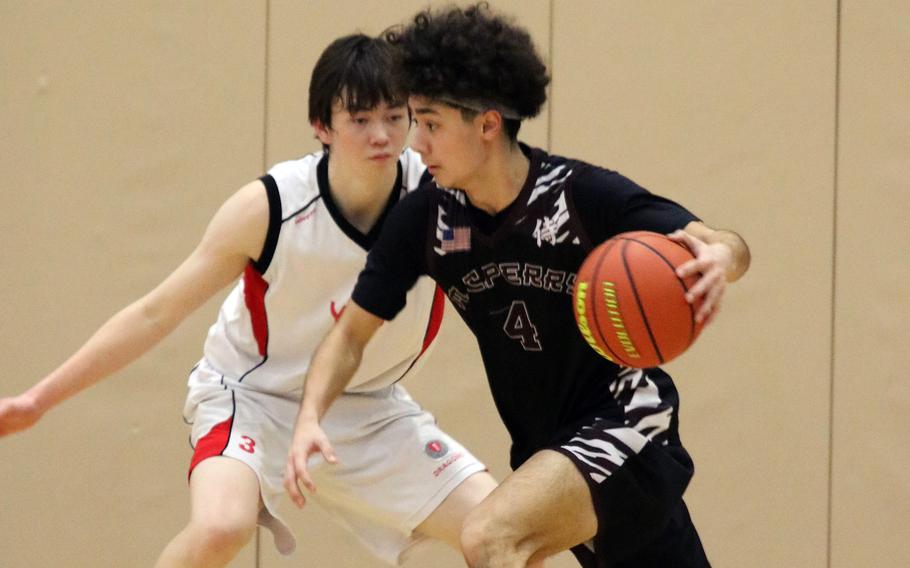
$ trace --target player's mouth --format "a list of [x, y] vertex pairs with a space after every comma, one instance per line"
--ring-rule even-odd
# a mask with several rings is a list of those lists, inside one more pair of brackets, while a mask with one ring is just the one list
[[428, 165], [427, 168], [428, 172], [432, 175], [434, 175], [439, 171], [440, 167], [441, 166], [435, 165]]
[[392, 157], [392, 153], [380, 153], [382, 154], [377, 154], [369, 157], [370, 160], [379, 162], [388, 160]]

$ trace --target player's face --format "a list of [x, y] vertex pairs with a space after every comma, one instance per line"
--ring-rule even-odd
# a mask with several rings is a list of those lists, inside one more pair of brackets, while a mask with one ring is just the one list
[[348, 163], [355, 163], [369, 167], [387, 168], [397, 164], [397, 160], [405, 145], [409, 126], [406, 105], [390, 106], [384, 102], [371, 109], [351, 112], [342, 107], [341, 101], [337, 101], [333, 110], [331, 127], [327, 128], [315, 125], [317, 135], [323, 143], [329, 145], [333, 156]]
[[421, 154], [422, 159], [437, 182], [443, 186], [468, 190], [472, 185], [472, 180], [477, 178], [485, 162], [485, 153], [483, 141], [482, 116], [478, 114], [474, 119], [466, 121], [459, 109], [446, 104], [432, 101], [423, 97], [411, 97], [409, 101], [414, 128], [412, 134], [411, 147]]

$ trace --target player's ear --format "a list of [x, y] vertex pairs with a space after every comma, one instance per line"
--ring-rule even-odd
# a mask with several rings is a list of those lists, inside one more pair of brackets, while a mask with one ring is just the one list
[[331, 146], [332, 136], [332, 132], [331, 128], [324, 125], [321, 120], [318, 119], [311, 122], [311, 124], [317, 137], [324, 146]]
[[496, 138], [502, 130], [503, 120], [501, 115], [498, 111], [492, 110], [487, 110], [481, 114], [481, 129], [483, 137], [487, 139], [492, 140]]

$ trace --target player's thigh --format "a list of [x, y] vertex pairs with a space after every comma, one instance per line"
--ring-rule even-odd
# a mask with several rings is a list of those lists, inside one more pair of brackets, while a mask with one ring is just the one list
[[569, 548], [592, 538], [597, 533], [597, 520], [589, 488], [580, 472], [566, 456], [552, 450], [541, 450], [506, 478], [470, 516], [466, 530], [480, 531], [485, 537], [516, 543], [526, 550], [530, 559], [535, 561]]
[[259, 480], [256, 474], [248, 465], [233, 458], [217, 456], [205, 459], [194, 468], [190, 480], [191, 506], [191, 520], [204, 526], [229, 530], [254, 529], [261, 504]]
[[472, 475], [460, 483], [424, 521], [416, 527], [415, 531], [426, 536], [447, 542], [457, 549], [460, 545], [460, 537], [465, 518], [476, 507], [497, 487], [496, 481], [489, 472], [483, 471]]

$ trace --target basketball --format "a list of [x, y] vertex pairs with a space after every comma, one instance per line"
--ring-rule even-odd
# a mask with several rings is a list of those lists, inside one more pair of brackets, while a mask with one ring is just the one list
[[637, 368], [655, 367], [674, 359], [692, 345], [701, 331], [702, 325], [694, 320], [700, 303], [691, 304], [686, 301], [685, 293], [698, 280], [695, 275], [682, 279], [674, 272], [678, 266], [694, 258], [688, 248], [659, 233], [639, 231], [619, 234], [596, 247], [584, 261], [578, 273], [573, 293], [573, 304], [578, 327], [588, 344], [599, 354], [618, 365]]

